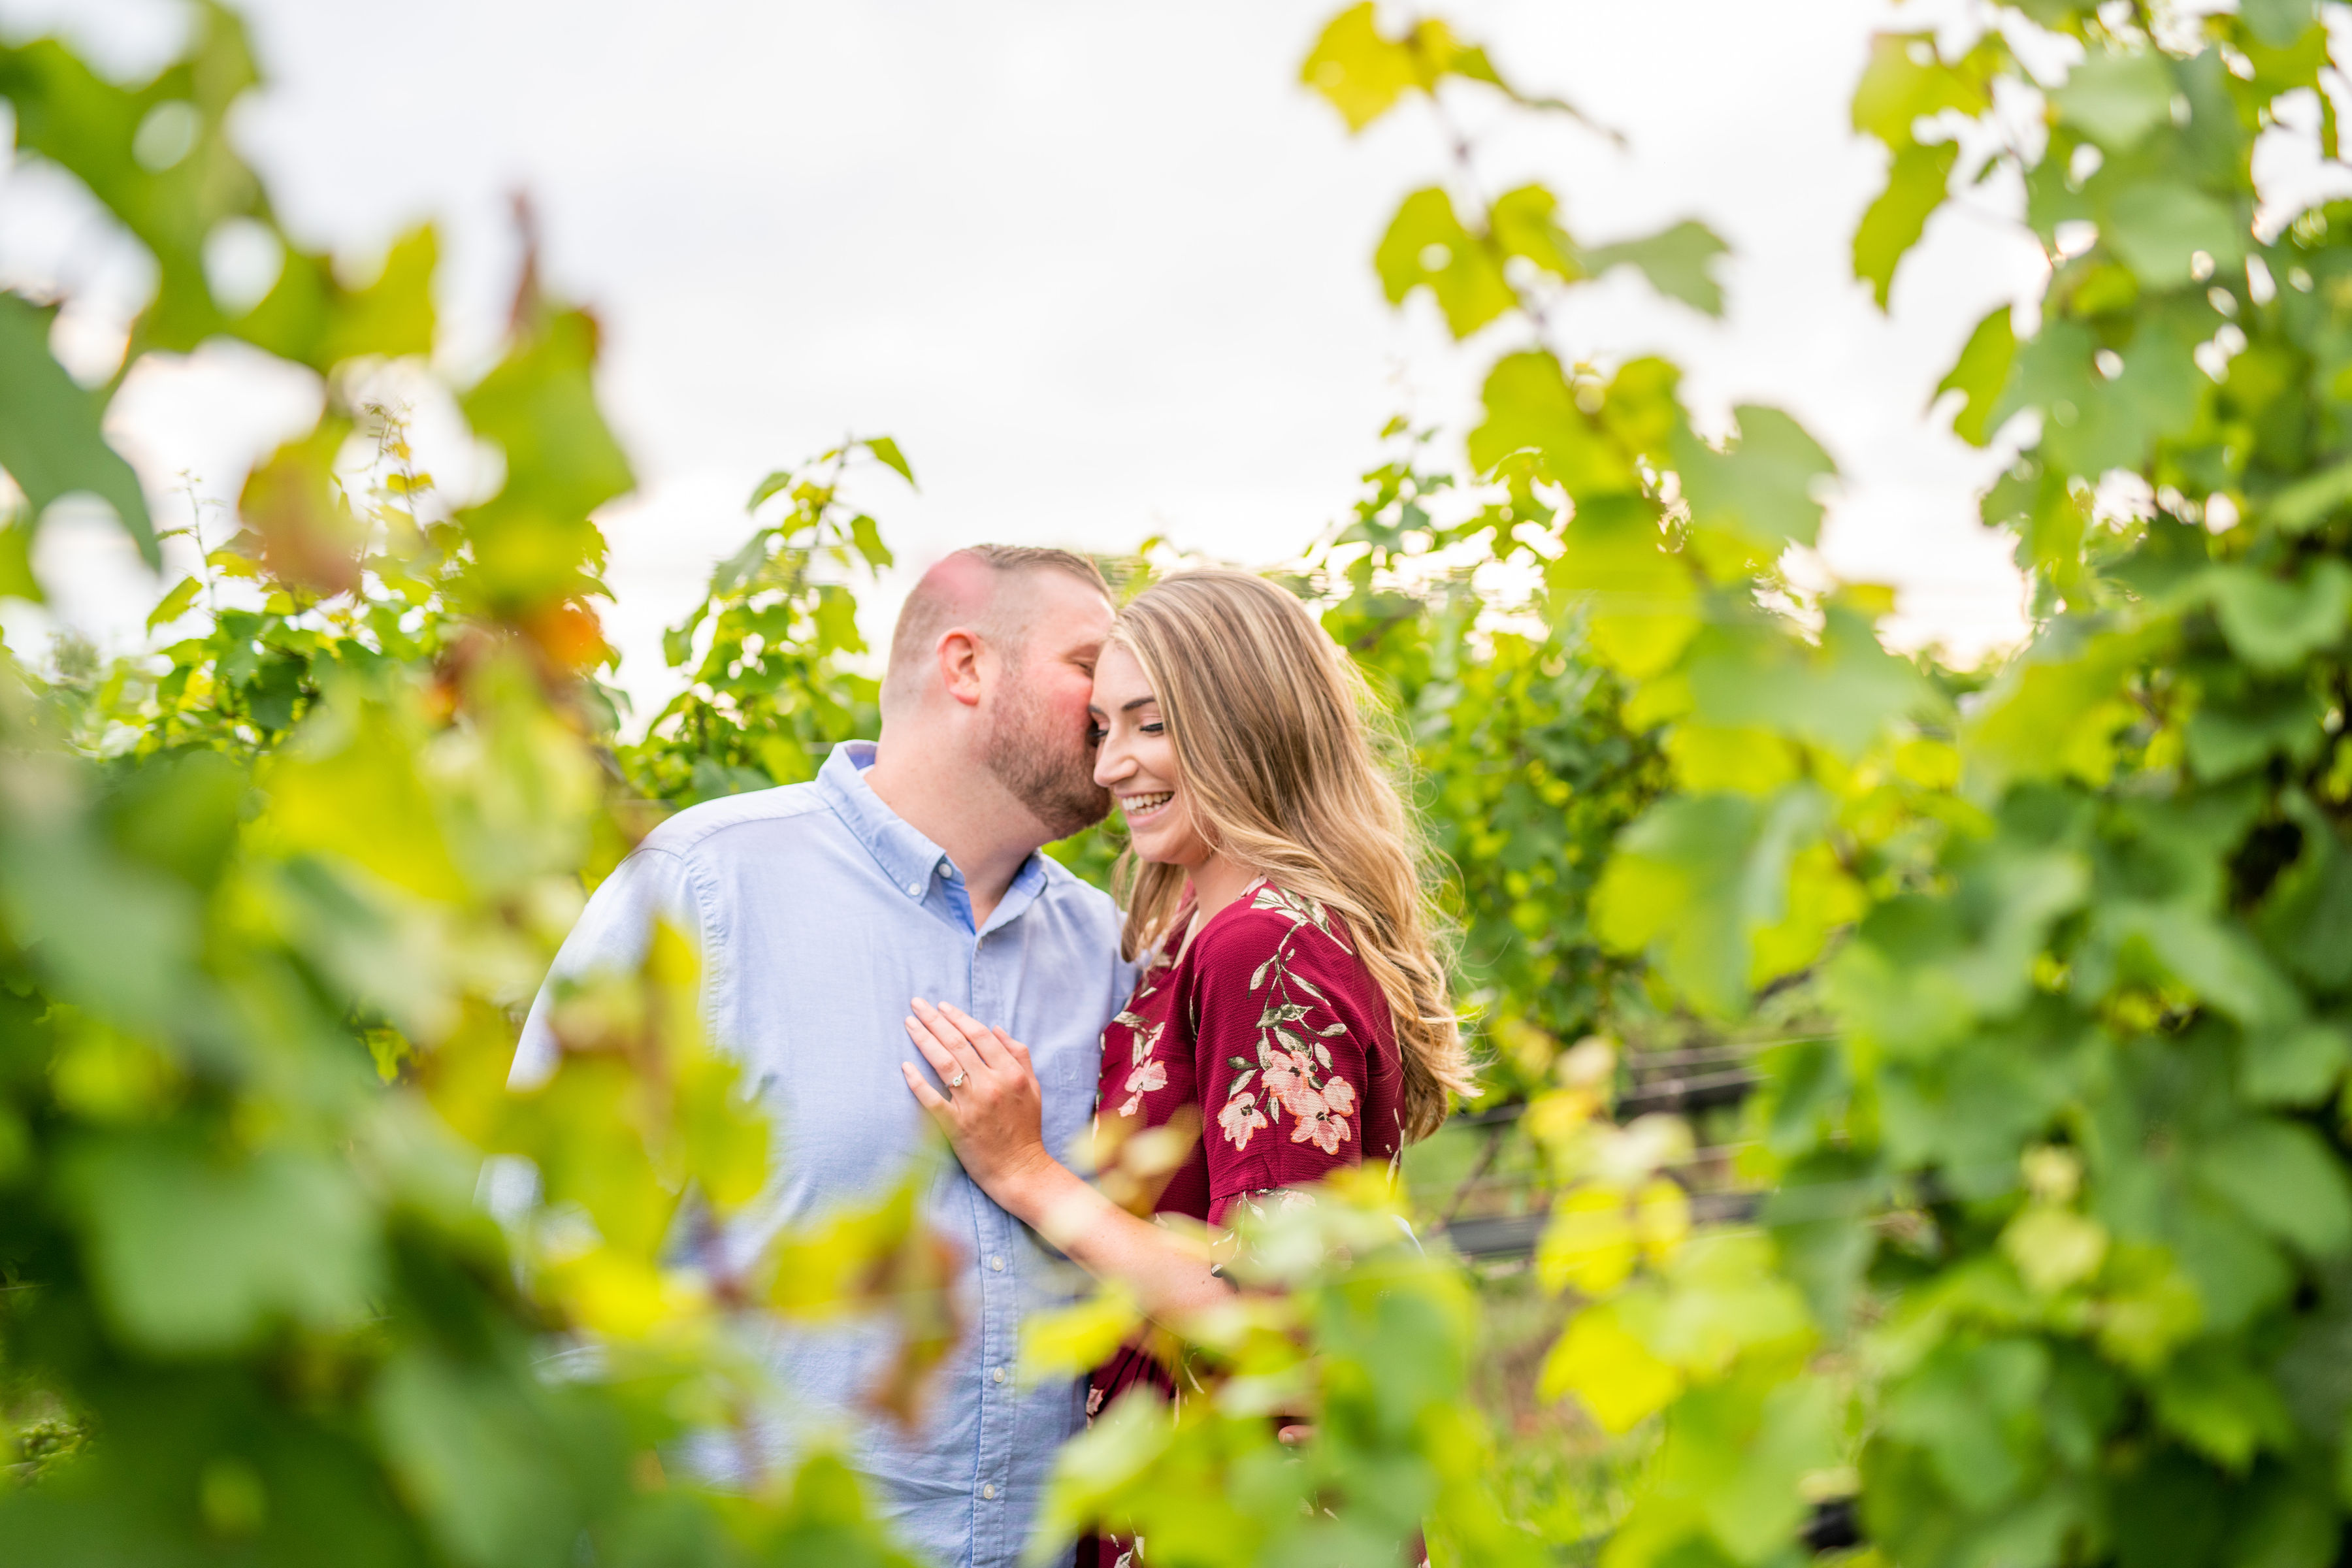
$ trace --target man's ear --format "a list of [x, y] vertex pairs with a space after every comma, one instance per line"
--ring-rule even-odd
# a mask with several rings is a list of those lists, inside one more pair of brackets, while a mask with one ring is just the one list
[[976, 707], [982, 699], [982, 684], [980, 668], [981, 654], [980, 641], [971, 631], [961, 627], [949, 629], [940, 637], [936, 651], [943, 688], [951, 699], [969, 707]]

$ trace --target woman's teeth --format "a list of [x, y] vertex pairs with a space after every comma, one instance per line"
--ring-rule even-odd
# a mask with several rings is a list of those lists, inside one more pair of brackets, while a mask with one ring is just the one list
[[1130, 821], [1139, 816], [1147, 816], [1166, 805], [1172, 797], [1172, 792], [1157, 792], [1123, 797], [1120, 803], [1124, 813]]

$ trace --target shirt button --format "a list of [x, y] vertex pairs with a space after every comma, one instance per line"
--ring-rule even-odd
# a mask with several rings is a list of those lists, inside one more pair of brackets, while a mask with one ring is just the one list
[[1001, 1255], [990, 1255], [989, 1265], [992, 1271], [1002, 1272], [1004, 1268], [1004, 1262]]
[[907, 891], [911, 895], [919, 895], [922, 890], [922, 884], [919, 881], [908, 883]]
[[992, 1370], [992, 1382], [1001, 1384], [1006, 1381], [1006, 1372], [1001, 1365]]
[[996, 1495], [996, 1489], [992, 1483], [982, 1485], [982, 1493], [984, 1500], [993, 1500]]

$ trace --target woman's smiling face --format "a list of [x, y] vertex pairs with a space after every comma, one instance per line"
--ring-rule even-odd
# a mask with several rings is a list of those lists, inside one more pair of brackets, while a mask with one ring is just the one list
[[1211, 847], [1194, 826], [1171, 739], [1168, 736], [1160, 703], [1139, 661], [1128, 648], [1115, 642], [1106, 647], [1096, 668], [1089, 713], [1098, 742], [1094, 779], [1111, 792], [1125, 816], [1133, 850], [1144, 860], [1195, 868], [1209, 859]]

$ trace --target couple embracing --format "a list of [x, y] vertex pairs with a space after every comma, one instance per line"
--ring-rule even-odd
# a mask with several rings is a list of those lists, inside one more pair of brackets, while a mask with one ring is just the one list
[[[775, 1326], [767, 1358], [783, 1402], [753, 1421], [751, 1456], [735, 1436], [695, 1458], [716, 1478], [786, 1461], [817, 1434], [851, 1432], [849, 1458], [903, 1539], [940, 1564], [1011, 1568], [1021, 1560], [1056, 1450], [1112, 1399], [1170, 1394], [1167, 1369], [1131, 1348], [1081, 1384], [1024, 1388], [1014, 1373], [1024, 1318], [1072, 1299], [1078, 1268], [1125, 1284], [1152, 1316], [1178, 1318], [1230, 1292], [1192, 1233], [1128, 1214], [1061, 1161], [1094, 1121], [1102, 1143], [1172, 1122], [1199, 1132], [1156, 1200], [1156, 1214], [1224, 1227], [1238, 1205], [1286, 1200], [1342, 1165], [1387, 1161], [1437, 1125], [1467, 1071], [1430, 928], [1411, 818], [1370, 749], [1354, 668], [1297, 599], [1259, 577], [1213, 570], [1167, 577], [1118, 610], [1093, 563], [1064, 551], [985, 546], [957, 552], [928, 573], [905, 604], [890, 646], [879, 741], [838, 745], [813, 782], [705, 803], [660, 825], [596, 890], [526, 1026], [516, 1081], [542, 1077], [558, 1051], [546, 1017], [558, 982], [635, 964], [664, 919], [700, 942], [705, 1027], [732, 1054], [779, 1130], [781, 1173], [714, 1243], [741, 1267], [777, 1234], [887, 1192], [939, 1124], [959, 1160], [929, 1190], [927, 1218], [963, 1253], [954, 1289], [964, 1330], [912, 1429], [856, 1421], [892, 1349], [888, 1325]], [[1126, 818], [1131, 853], [1125, 912], [1039, 850], [1101, 819], [1115, 801]], [[1112, 1568], [1121, 1543], [1076, 1544], [1080, 1568]]]

